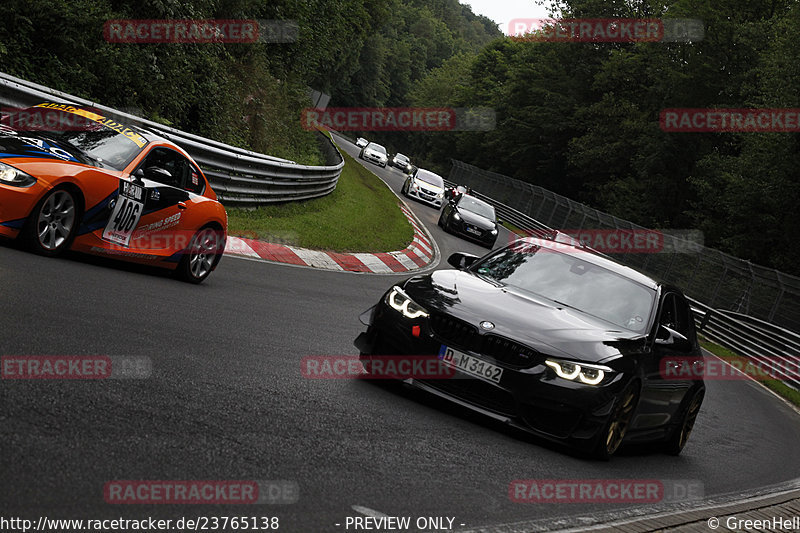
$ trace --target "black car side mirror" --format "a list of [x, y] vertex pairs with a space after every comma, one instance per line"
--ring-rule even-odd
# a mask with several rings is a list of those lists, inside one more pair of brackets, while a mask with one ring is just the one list
[[689, 341], [687, 337], [675, 330], [665, 325], [660, 325], [657, 331], [657, 334], [655, 340], [655, 344], [665, 346], [672, 346], [678, 349], [683, 349], [689, 346]]
[[465, 269], [472, 265], [479, 257], [472, 254], [461, 252], [456, 252], [449, 256], [448, 263], [455, 268], [460, 269]]
[[145, 175], [143, 169], [139, 168], [132, 174], [133, 182], [140, 185], [144, 185], [143, 179]]

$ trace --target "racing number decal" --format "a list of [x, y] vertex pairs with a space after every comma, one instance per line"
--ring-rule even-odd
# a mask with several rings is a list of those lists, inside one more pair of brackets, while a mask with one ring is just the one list
[[127, 247], [133, 231], [137, 226], [143, 212], [145, 204], [145, 188], [137, 184], [125, 181], [120, 181], [119, 195], [116, 204], [103, 233], [103, 238], [107, 240]]

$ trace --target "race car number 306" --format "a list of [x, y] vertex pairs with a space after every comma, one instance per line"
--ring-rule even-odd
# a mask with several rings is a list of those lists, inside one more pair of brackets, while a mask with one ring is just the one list
[[132, 232], [136, 228], [144, 210], [146, 196], [144, 187], [128, 181], [120, 180], [119, 195], [113, 211], [103, 233], [103, 239], [125, 246], [129, 244]]
[[449, 347], [442, 345], [439, 353], [439, 357], [445, 363], [463, 372], [497, 383], [499, 383], [503, 372], [502, 368], [467, 354], [461, 352]]

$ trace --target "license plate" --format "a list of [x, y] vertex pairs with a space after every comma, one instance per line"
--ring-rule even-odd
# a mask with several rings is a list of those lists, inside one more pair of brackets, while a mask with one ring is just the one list
[[465, 373], [497, 383], [499, 383], [503, 372], [502, 368], [482, 360], [449, 347], [442, 345], [440, 350], [439, 355], [443, 362], [454, 368]]
[[476, 235], [480, 235], [481, 233], [480, 231], [474, 228], [468, 226], [467, 228], [466, 226], [466, 231]]
[[125, 246], [128, 246], [132, 233], [136, 228], [144, 210], [145, 204], [145, 187], [128, 181], [120, 180], [119, 194], [111, 215], [102, 235], [103, 239]]

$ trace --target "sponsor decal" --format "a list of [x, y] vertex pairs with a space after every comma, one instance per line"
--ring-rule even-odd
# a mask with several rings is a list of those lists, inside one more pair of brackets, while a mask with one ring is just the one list
[[76, 107], [68, 104], [43, 103], [34, 106], [38, 108], [54, 109], [84, 117], [94, 122], [117, 132], [129, 139], [141, 148], [147, 144], [147, 140], [130, 128], [112, 119], [89, 110]]

